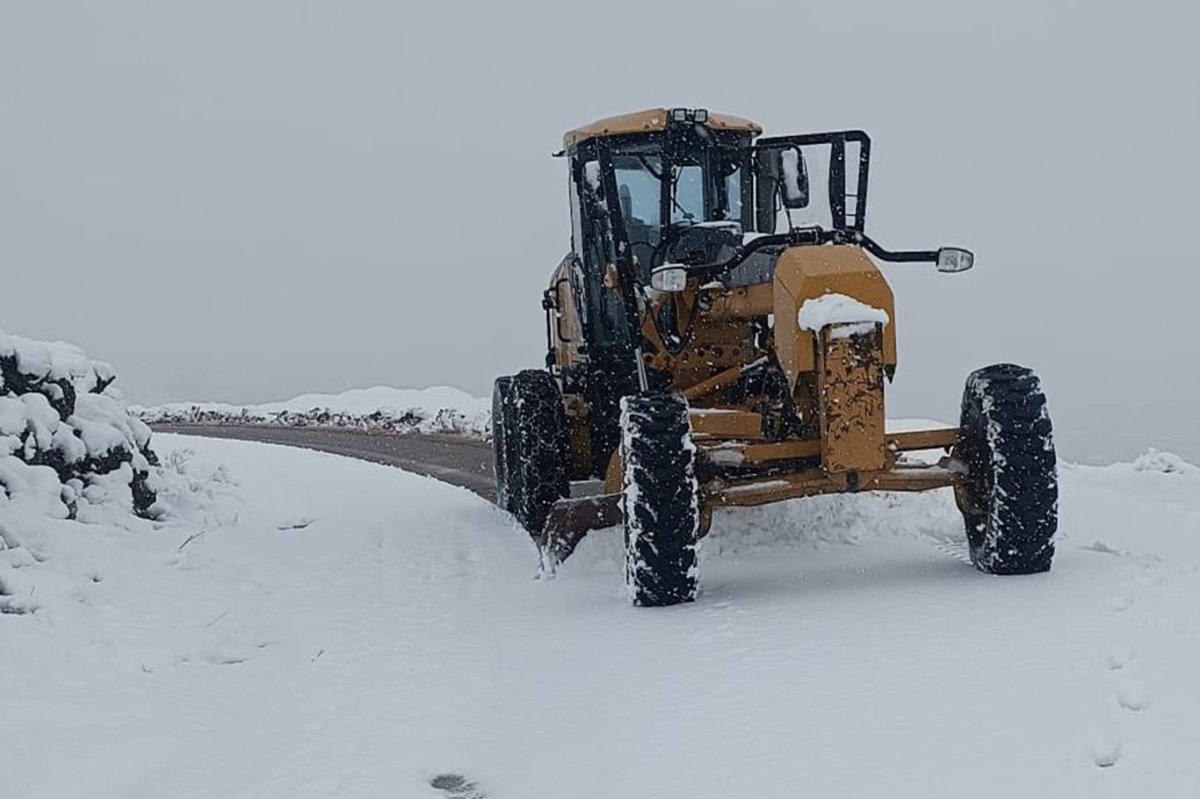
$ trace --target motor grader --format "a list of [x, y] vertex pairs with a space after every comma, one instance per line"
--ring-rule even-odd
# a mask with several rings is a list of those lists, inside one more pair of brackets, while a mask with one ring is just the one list
[[[1058, 499], [1052, 430], [1039, 380], [1029, 369], [1006, 363], [980, 369], [967, 378], [959, 427], [893, 432], [886, 429], [885, 386], [895, 375], [897, 319], [892, 291], [877, 262], [934, 264], [943, 273], [971, 269], [974, 255], [962, 248], [888, 251], [865, 233], [871, 138], [857, 130], [764, 138], [754, 122], [701, 109], [659, 108], [606, 119], [566, 133], [562, 152], [569, 174], [571, 250], [555, 269], [542, 299], [547, 318], [546, 367], [496, 379], [493, 396], [493, 451], [498, 502], [533, 536], [548, 569], [565, 559], [589, 530], [620, 525], [624, 529], [626, 587], [637, 606], [669, 605], [696, 599], [698, 582], [697, 543], [709, 530], [714, 509], [763, 504], [822, 494], [951, 488], [964, 518], [971, 559], [980, 571], [996, 574], [1026, 574], [1050, 569]], [[936, 462], [915, 460], [912, 452], [941, 452]]]

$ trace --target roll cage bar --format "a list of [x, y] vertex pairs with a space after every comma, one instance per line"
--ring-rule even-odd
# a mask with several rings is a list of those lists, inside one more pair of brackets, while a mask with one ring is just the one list
[[[828, 192], [833, 230], [847, 229], [862, 232], [865, 225], [871, 144], [869, 135], [860, 129], [831, 132], [784, 136], [759, 139], [753, 147], [756, 175], [756, 179], [762, 179], [762, 155], [787, 147], [797, 147], [817, 145], [829, 145], [831, 149], [828, 177]], [[854, 195], [848, 195], [846, 190], [846, 142], [858, 143], [859, 147], [857, 182]], [[847, 226], [846, 201], [847, 196], [856, 198], [854, 221]], [[760, 195], [760, 214], [763, 199]]]

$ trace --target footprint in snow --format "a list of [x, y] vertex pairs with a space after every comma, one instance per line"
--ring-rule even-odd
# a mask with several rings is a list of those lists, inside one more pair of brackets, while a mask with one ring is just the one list
[[1151, 702], [1151, 694], [1147, 685], [1137, 680], [1128, 680], [1119, 687], [1117, 693], [1117, 701], [1122, 708], [1133, 711], [1141, 711], [1147, 709]]
[[1102, 768], [1107, 768], [1116, 764], [1121, 756], [1122, 748], [1122, 742], [1120, 737], [1114, 729], [1102, 729], [1096, 731], [1089, 740], [1088, 749], [1090, 757], [1095, 765]]
[[1079, 545], [1079, 549], [1122, 557], [1127, 556], [1125, 552], [1116, 548], [1112, 547], [1101, 541], [1097, 540], [1090, 544], [1086, 545]]
[[1132, 646], [1116, 647], [1104, 658], [1103, 663], [1106, 668], [1113, 671], [1122, 669], [1132, 661], [1136, 654]]
[[1131, 607], [1134, 601], [1130, 596], [1118, 595], [1109, 598], [1106, 603], [1109, 609], [1115, 612], [1121, 612]]
[[432, 787], [444, 793], [450, 799], [485, 799], [485, 795], [476, 784], [458, 773], [444, 773], [434, 777], [428, 782]]

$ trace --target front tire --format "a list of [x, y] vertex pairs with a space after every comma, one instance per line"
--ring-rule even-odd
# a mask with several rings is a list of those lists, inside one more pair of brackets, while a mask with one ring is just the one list
[[956, 499], [964, 518], [972, 563], [984, 573], [1007, 575], [1049, 571], [1055, 550], [1053, 540], [1057, 527], [1058, 494], [1056, 460], [1051, 423], [1039, 379], [1030, 369], [1011, 364], [1000, 364], [979, 369], [968, 377], [963, 397], [961, 422], [962, 436], [957, 455], [969, 467], [966, 479], [956, 489]]
[[626, 557], [626, 585], [633, 604], [640, 606], [667, 606], [695, 600], [698, 586], [697, 535], [699, 524], [699, 489], [695, 474], [695, 448], [692, 442], [686, 401], [680, 395], [655, 393], [626, 397], [621, 402], [621, 454], [624, 468], [621, 506], [624, 525]]

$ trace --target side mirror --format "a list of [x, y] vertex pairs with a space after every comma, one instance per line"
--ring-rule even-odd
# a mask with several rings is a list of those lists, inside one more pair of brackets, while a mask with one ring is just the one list
[[936, 268], [942, 273], [954, 273], [966, 271], [973, 267], [974, 257], [972, 252], [963, 248], [949, 247], [942, 247], [937, 252]]
[[674, 293], [684, 291], [687, 284], [688, 270], [685, 266], [678, 264], [665, 264], [654, 269], [651, 275], [651, 285], [655, 290]]
[[777, 171], [779, 182], [779, 190], [784, 207], [791, 209], [799, 209], [808, 207], [810, 199], [808, 174], [806, 162], [800, 149], [796, 147], [790, 147], [777, 151]]

